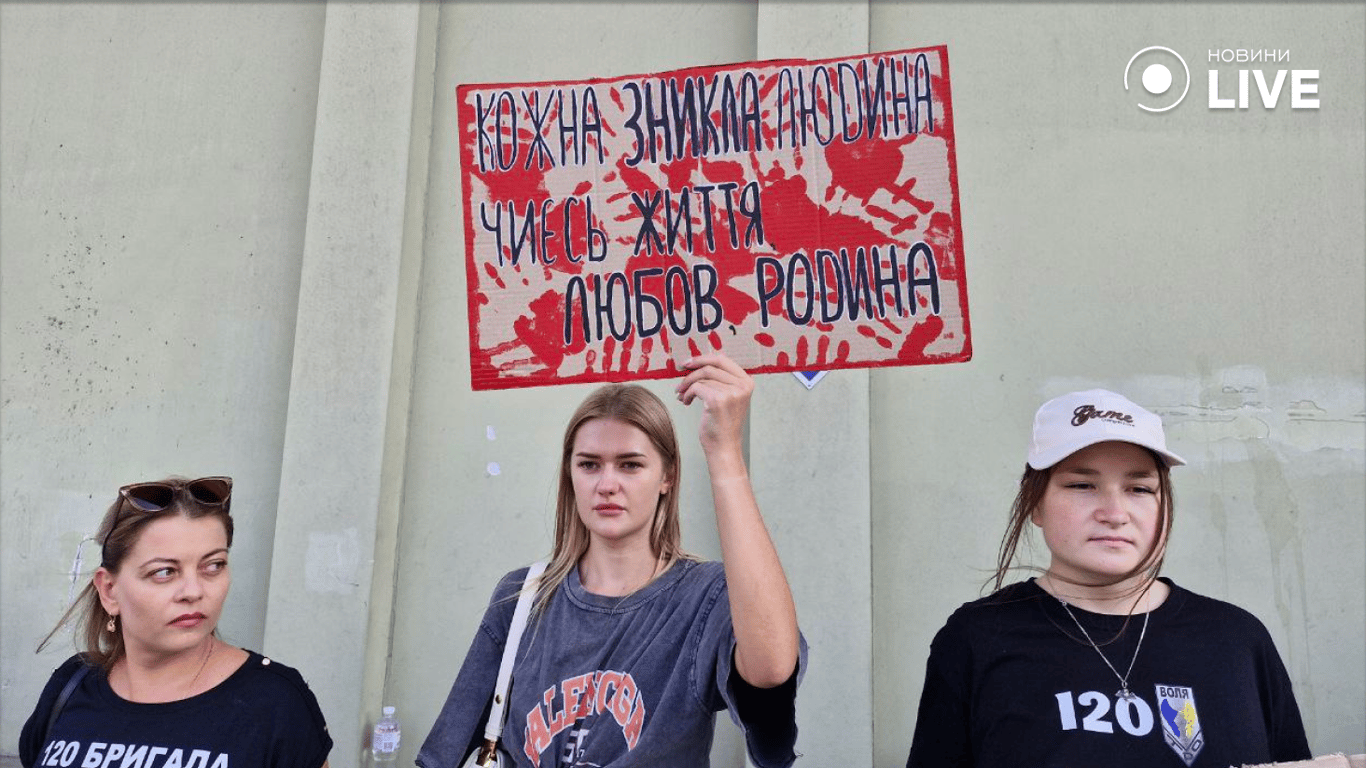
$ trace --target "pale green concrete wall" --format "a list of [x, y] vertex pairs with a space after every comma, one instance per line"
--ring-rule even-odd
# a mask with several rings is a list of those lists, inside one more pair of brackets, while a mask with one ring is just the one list
[[279, 508], [292, 513], [277, 520], [264, 646], [285, 660], [310, 659], [308, 680], [321, 700], [334, 740], [333, 765], [360, 765], [367, 743], [365, 706], [367, 662], [382, 663], [388, 655], [383, 633], [372, 642], [372, 627], [388, 627], [385, 567], [392, 568], [395, 505], [401, 493], [422, 225], [431, 68], [418, 4], [327, 4], [294, 358], [281, 473]]
[[[0, 507], [0, 753], [13, 753], [18, 734], [51, 670], [73, 651], [69, 637], [60, 637], [39, 657], [33, 650], [65, 608], [78, 542], [91, 533], [121, 484], [173, 474], [235, 476], [234, 582], [221, 628], [226, 640], [255, 649], [263, 645], [269, 584], [306, 217], [324, 8], [305, 4], [221, 5], [155, 4], [5, 4], [0, 5]], [[85, 569], [98, 565], [98, 546], [84, 547]]]
[[[582, 78], [783, 56], [821, 57], [944, 43], [949, 45], [975, 360], [956, 366], [834, 373], [809, 394], [788, 375], [760, 377], [749, 438], [756, 489], [789, 572], [813, 660], [799, 704], [803, 765], [904, 765], [928, 640], [954, 606], [976, 596], [998, 540], [1034, 407], [1049, 395], [1090, 383], [1121, 389], [1168, 417], [1174, 448], [1192, 461], [1176, 474], [1179, 515], [1167, 572], [1188, 587], [1247, 606], [1268, 624], [1291, 670], [1317, 752], [1366, 750], [1366, 520], [1366, 310], [1363, 306], [1366, 14], [1359, 6], [824, 3], [186, 5], [0, 5], [0, 669], [0, 754], [10, 751], [41, 683], [70, 645], [33, 657], [32, 646], [62, 610], [74, 551], [119, 483], [168, 471], [237, 476], [235, 582], [224, 625], [228, 638], [300, 667], [318, 695], [337, 741], [332, 766], [363, 765], [364, 732], [383, 702], [399, 706], [408, 761], [435, 716], [497, 576], [548, 551], [555, 454], [564, 419], [589, 387], [470, 393], [453, 94], [457, 83]], [[1208, 48], [1291, 48], [1291, 67], [1321, 70], [1320, 111], [1210, 112], [1201, 101]], [[1120, 85], [1124, 62], [1147, 44], [1186, 52], [1196, 81], [1184, 107], [1161, 117], [1136, 111]], [[674, 409], [685, 450], [685, 543], [698, 554], [717, 556], [693, 411]], [[723, 728], [713, 763], [739, 765], [741, 746]]]

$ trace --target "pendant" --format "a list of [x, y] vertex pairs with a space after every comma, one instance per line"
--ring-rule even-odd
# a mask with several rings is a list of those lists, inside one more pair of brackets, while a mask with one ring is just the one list
[[1116, 692], [1115, 696], [1117, 700], [1133, 700], [1138, 697], [1130, 691], [1126, 685]]

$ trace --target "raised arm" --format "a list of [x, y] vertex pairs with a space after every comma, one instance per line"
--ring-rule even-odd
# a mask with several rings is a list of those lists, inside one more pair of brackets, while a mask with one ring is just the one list
[[799, 640], [795, 606], [780, 561], [755, 500], [743, 454], [743, 430], [754, 381], [741, 367], [723, 354], [716, 353], [697, 357], [682, 364], [687, 373], [676, 388], [679, 398], [686, 406], [699, 399], [704, 407], [699, 434], [708, 465], [735, 636], [737, 672], [751, 685], [763, 688], [778, 686], [790, 677], [799, 659]]

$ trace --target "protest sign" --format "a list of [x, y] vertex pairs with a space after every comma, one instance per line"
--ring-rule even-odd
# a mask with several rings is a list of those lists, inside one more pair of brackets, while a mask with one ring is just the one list
[[942, 46], [820, 61], [786, 60], [687, 69], [657, 74], [569, 82], [463, 85], [457, 89], [462, 173], [472, 385], [476, 389], [675, 376], [677, 362], [719, 348], [753, 373], [958, 362], [971, 356], [947, 49]]

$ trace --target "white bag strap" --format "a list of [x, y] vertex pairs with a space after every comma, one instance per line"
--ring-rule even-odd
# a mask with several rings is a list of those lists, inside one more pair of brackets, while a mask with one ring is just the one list
[[532, 603], [539, 585], [539, 578], [548, 564], [542, 560], [531, 565], [517, 600], [507, 638], [493, 695], [493, 702], [485, 730], [485, 740], [495, 743], [501, 735], [513, 668], [519, 646], [527, 624]]

